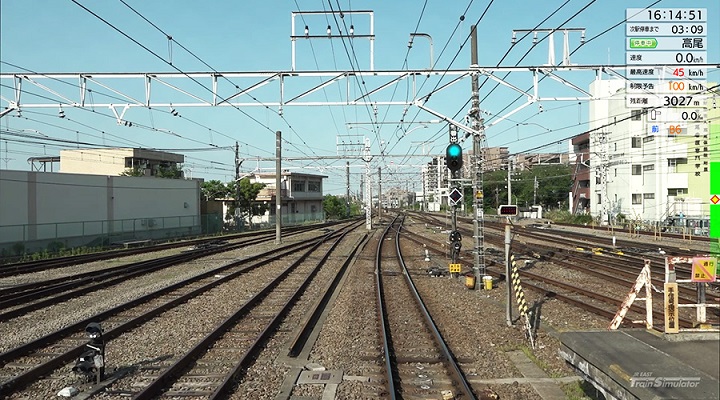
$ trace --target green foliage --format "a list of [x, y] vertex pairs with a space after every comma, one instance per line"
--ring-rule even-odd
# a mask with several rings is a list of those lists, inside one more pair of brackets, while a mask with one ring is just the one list
[[[155, 177], [173, 179], [178, 179], [182, 178], [182, 165], [160, 165], [155, 171]], [[119, 175], [124, 176], [141, 177], [145, 176], [145, 170], [137, 166], [131, 168], [127, 168], [122, 172]]]
[[179, 179], [183, 177], [182, 169], [182, 165], [176, 164], [172, 164], [170, 165], [160, 165], [156, 171], [155, 176], [161, 178], [175, 179]]
[[242, 217], [251, 220], [253, 215], [258, 215], [264, 213], [267, 209], [267, 205], [263, 204], [256, 204], [255, 202], [259, 192], [267, 185], [260, 183], [252, 183], [249, 178], [243, 178], [238, 182], [232, 181], [227, 184], [228, 193], [229, 197], [235, 198], [235, 196], [239, 194], [238, 201], [230, 205], [228, 212], [230, 216], [235, 215], [235, 208], [239, 209]]
[[231, 197], [230, 191], [227, 185], [218, 180], [210, 180], [202, 183], [201, 188], [201, 192], [206, 200], [217, 199], [221, 199]]
[[135, 167], [131, 168], [127, 168], [122, 173], [121, 171], [120, 176], [125, 176], [140, 177], [144, 176], [144, 170], [139, 167]]
[[344, 198], [329, 194], [324, 196], [323, 203], [323, 207], [326, 217], [332, 219], [342, 219], [347, 217], [347, 210]]
[[[567, 207], [567, 199], [572, 183], [572, 167], [565, 165], [536, 165], [529, 169], [513, 173], [511, 178], [512, 202], [520, 206], [542, 205], [544, 210]], [[499, 205], [507, 204], [507, 171], [500, 170], [484, 173], [484, 206], [486, 212], [496, 210]], [[536, 176], [538, 185], [536, 193], [534, 188]], [[534, 194], [537, 198], [533, 205]]]
[[65, 247], [64, 243], [58, 241], [54, 241], [49, 243], [47, 247], [47, 251], [52, 254], [60, 253]]
[[591, 215], [587, 214], [575, 215], [566, 210], [551, 210], [544, 213], [544, 217], [553, 221], [553, 222], [557, 222], [574, 224], [583, 225], [592, 223], [593, 219]]
[[25, 252], [25, 245], [19, 241], [11, 246], [12, 252], [13, 250], [14, 255], [19, 256], [23, 255]]

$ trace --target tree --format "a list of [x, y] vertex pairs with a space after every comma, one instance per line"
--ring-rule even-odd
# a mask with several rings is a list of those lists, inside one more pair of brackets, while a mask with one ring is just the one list
[[201, 188], [201, 192], [206, 200], [217, 199], [219, 198], [222, 199], [230, 197], [230, 192], [228, 188], [225, 184], [218, 180], [211, 180], [202, 183]]
[[157, 169], [155, 176], [160, 178], [179, 179], [183, 177], [182, 169], [182, 165], [174, 164], [165, 166], [159, 165]]
[[337, 196], [327, 194], [323, 200], [323, 207], [325, 214], [327, 218], [332, 218], [341, 219], [346, 217], [347, 213], [346, 205], [344, 199]]
[[144, 176], [144, 170], [139, 167], [135, 166], [137, 167], [130, 168], [126, 168], [122, 173], [121, 171], [120, 176], [126, 176], [139, 177]]
[[[249, 178], [243, 178], [237, 183], [234, 181], [226, 184], [231, 198], [235, 196], [239, 184], [239, 197], [237, 203], [237, 207], [240, 211], [240, 217], [249, 219], [247, 220], [252, 222], [252, 216], [264, 213], [267, 209], [266, 205], [255, 203], [257, 196], [262, 189], [266, 187], [266, 185], [262, 183], [251, 183]], [[232, 205], [229, 209], [230, 213], [234, 214], [236, 206]]]
[[[161, 178], [178, 179], [182, 178], [182, 165], [166, 165], [168, 166], [159, 165], [156, 170], [155, 177]], [[119, 174], [122, 176], [126, 176], [139, 177], [145, 176], [145, 169], [137, 166], [131, 168], [127, 168]]]

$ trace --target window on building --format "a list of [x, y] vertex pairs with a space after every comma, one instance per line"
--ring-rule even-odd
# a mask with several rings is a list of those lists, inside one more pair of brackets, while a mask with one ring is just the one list
[[617, 168], [615, 168], [614, 171], [614, 177], [617, 177]]
[[640, 137], [632, 137], [631, 140], [631, 147], [634, 148], [641, 148], [642, 146], [642, 138]]
[[643, 195], [638, 193], [634, 193], [633, 195], [632, 193], [632, 204], [635, 205], [642, 204], [642, 201]]
[[614, 143], [614, 151], [617, 151], [617, 143]]
[[300, 181], [300, 182], [295, 181], [292, 185], [292, 190], [295, 192], [304, 192], [305, 190], [305, 183], [304, 181]]
[[669, 188], [668, 191], [668, 196], [673, 196], [686, 195], [688, 192], [686, 188]]
[[645, 136], [647, 137], [643, 137], [642, 140], [643, 143], [647, 143], [653, 141], [654, 141], [654, 136]]
[[635, 110], [631, 110], [631, 120], [633, 121], [637, 121], [641, 120], [641, 115], [642, 117], [643, 110], [633, 109]]
[[671, 167], [675, 167], [678, 165], [682, 165], [687, 164], [687, 158], [669, 158], [668, 161], [668, 166]]
[[654, 164], [650, 164], [648, 165], [644, 165], [642, 169], [644, 170], [642, 171], [650, 171], [654, 170]]
[[632, 167], [632, 175], [642, 175], [642, 165], [638, 164], [633, 164]]
[[597, 204], [601, 204], [602, 203], [602, 199], [601, 194], [597, 194]]
[[321, 192], [321, 182], [319, 181], [308, 181], [308, 192]]
[[643, 199], [654, 199], [655, 197], [654, 193], [644, 193], [643, 195]]

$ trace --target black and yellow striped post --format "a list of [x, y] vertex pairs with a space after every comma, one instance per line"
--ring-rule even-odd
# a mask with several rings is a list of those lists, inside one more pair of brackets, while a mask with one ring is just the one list
[[514, 254], [511, 254], [510, 258], [511, 264], [511, 282], [517, 303], [518, 309], [521, 315], [527, 317], [528, 313], [528, 309], [527, 304], [521, 284], [519, 273], [516, 262]]
[[535, 346], [535, 340], [532, 327], [531, 328], [530, 319], [527, 303], [521, 283], [519, 272], [514, 254], [510, 254], [511, 272], [511, 285], [512, 285], [521, 319], [523, 323], [523, 328], [533, 349]]

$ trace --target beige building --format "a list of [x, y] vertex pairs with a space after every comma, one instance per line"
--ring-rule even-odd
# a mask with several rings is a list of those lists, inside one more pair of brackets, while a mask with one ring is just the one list
[[484, 172], [496, 171], [497, 170], [506, 169], [507, 164], [507, 160], [509, 156], [509, 151], [507, 147], [489, 147], [485, 149], [485, 157], [482, 168]]
[[531, 168], [535, 165], [541, 165], [558, 164], [569, 165], [570, 161], [570, 155], [567, 153], [532, 153], [522, 154], [522, 153], [514, 156], [513, 164], [515, 169], [523, 170]]
[[99, 175], [117, 176], [129, 169], [137, 168], [143, 171], [145, 176], [155, 176], [161, 168], [178, 168], [184, 161], [184, 155], [140, 148], [111, 148], [107, 149], [91, 149], [61, 150], [60, 155], [60, 173], [77, 173]]

